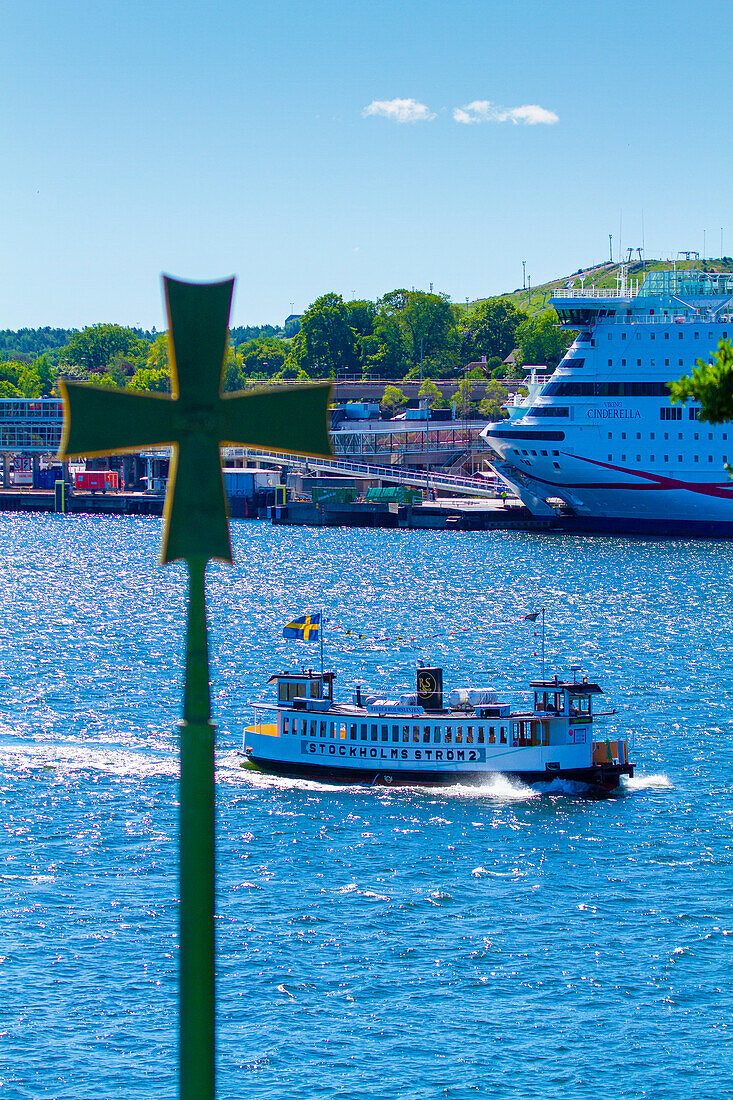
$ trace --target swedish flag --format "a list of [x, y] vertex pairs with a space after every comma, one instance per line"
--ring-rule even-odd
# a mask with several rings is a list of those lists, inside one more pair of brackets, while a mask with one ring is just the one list
[[305, 614], [287, 624], [283, 629], [283, 637], [287, 639], [294, 639], [309, 642], [318, 641], [320, 636], [320, 613], [314, 614]]

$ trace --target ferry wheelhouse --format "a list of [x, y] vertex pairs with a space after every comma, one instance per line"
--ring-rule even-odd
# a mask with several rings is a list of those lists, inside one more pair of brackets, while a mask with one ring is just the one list
[[568, 288], [550, 297], [562, 327], [578, 334], [554, 373], [511, 420], [489, 425], [482, 433], [501, 460], [493, 468], [536, 516], [551, 516], [560, 505], [579, 529], [733, 536], [733, 484], [725, 466], [733, 460], [733, 423], [714, 425], [699, 421], [699, 403], [671, 405], [668, 383], [693, 370], [698, 357], [707, 360], [717, 351], [719, 341], [733, 338], [733, 276], [696, 270], [652, 271], [639, 286], [631, 282], [623, 268], [616, 289]]
[[525, 710], [513, 710], [489, 689], [460, 689], [444, 700], [441, 668], [417, 668], [417, 694], [392, 701], [368, 695], [358, 686], [350, 703], [338, 703], [333, 694], [335, 673], [306, 670], [273, 674], [268, 682], [275, 686], [276, 700], [253, 704], [254, 720], [243, 732], [243, 764], [271, 773], [331, 780], [347, 783], [425, 785], [475, 781], [497, 773], [533, 783], [561, 778], [584, 784], [606, 793], [618, 787], [621, 775], [634, 775], [626, 740], [611, 741], [595, 733], [593, 705], [602, 688], [583, 677], [532, 681], [533, 705]]

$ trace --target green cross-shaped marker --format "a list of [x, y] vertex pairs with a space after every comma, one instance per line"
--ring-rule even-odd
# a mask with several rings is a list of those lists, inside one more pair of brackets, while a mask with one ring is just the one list
[[162, 563], [185, 558], [190, 572], [184, 710], [181, 731], [180, 840], [180, 1095], [183, 1100], [213, 1100], [215, 1052], [214, 908], [215, 842], [214, 727], [210, 720], [209, 676], [205, 600], [205, 568], [210, 558], [232, 561], [220, 453], [221, 446], [231, 444], [317, 456], [331, 455], [327, 431], [328, 383], [249, 394], [222, 395], [221, 389], [233, 280], [211, 284], [192, 284], [164, 278], [169, 326], [169, 355], [172, 391], [171, 397], [60, 382], [65, 414], [60, 458], [89, 457], [168, 445], [174, 450], [165, 508]]

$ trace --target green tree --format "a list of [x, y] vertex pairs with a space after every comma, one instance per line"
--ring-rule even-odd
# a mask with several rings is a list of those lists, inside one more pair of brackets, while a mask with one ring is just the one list
[[479, 303], [471, 313], [463, 316], [461, 328], [462, 341], [461, 354], [464, 363], [474, 361], [484, 355], [488, 358], [498, 358], [502, 361], [517, 344], [517, 331], [521, 323], [527, 319], [527, 314], [517, 308], [508, 298], [494, 297]]
[[154, 368], [142, 367], [136, 371], [129, 383], [129, 388], [133, 390], [167, 393], [171, 392], [171, 382], [168, 368]]
[[372, 351], [368, 360], [370, 368], [383, 377], [400, 379], [404, 377], [409, 367], [401, 316], [407, 301], [409, 291], [402, 289], [393, 291], [380, 298], [376, 304], [376, 314], [374, 322], [374, 334], [376, 346]]
[[381, 407], [384, 412], [389, 415], [394, 415], [395, 411], [406, 403], [405, 395], [401, 389], [393, 385], [386, 385], [381, 401]]
[[470, 417], [472, 406], [472, 380], [466, 377], [460, 379], [457, 392], [454, 399], [460, 416], [464, 419]]
[[717, 351], [711, 358], [710, 363], [698, 358], [691, 376], [684, 376], [669, 385], [672, 402], [684, 402], [695, 400], [701, 403], [700, 419], [713, 423], [721, 423], [733, 419], [733, 347], [730, 340], [720, 340]]
[[572, 334], [563, 330], [558, 327], [558, 317], [555, 309], [549, 309], [521, 322], [516, 333], [516, 339], [519, 346], [522, 364], [542, 364], [553, 370], [562, 358], [572, 340]]
[[488, 420], [497, 421], [505, 418], [510, 414], [502, 407], [509, 395], [507, 390], [499, 385], [495, 382], [491, 382], [487, 385], [485, 397], [481, 401], [479, 405], [479, 415]]
[[435, 409], [443, 406], [444, 402], [443, 395], [434, 382], [429, 379], [425, 379], [418, 392], [418, 398], [427, 398], [429, 407]]
[[82, 331], [74, 333], [61, 354], [62, 374], [67, 372], [63, 369], [68, 365], [80, 367], [88, 373], [97, 373], [107, 370], [113, 360], [121, 360], [131, 365], [133, 369], [144, 364], [149, 351], [149, 344], [131, 329], [114, 324], [98, 324], [86, 328]]
[[302, 317], [300, 331], [293, 339], [288, 357], [288, 366], [303, 370], [313, 377], [331, 377], [357, 371], [359, 364], [356, 347], [356, 336], [349, 323], [349, 314], [340, 295], [330, 293], [320, 297], [313, 303]]
[[241, 354], [241, 371], [243, 379], [250, 378], [269, 379], [277, 375], [282, 370], [288, 355], [288, 346], [281, 340], [275, 337], [254, 338], [241, 345], [238, 354]]
[[399, 317], [404, 336], [405, 353], [411, 364], [409, 374], [418, 373], [422, 360], [422, 369], [438, 376], [452, 375], [458, 367], [460, 339], [453, 312], [448, 301], [447, 296], [419, 291], [412, 291], [407, 294], [406, 301]]
[[364, 373], [368, 372], [370, 364], [370, 359], [375, 353], [378, 347], [374, 332], [374, 325], [377, 311], [375, 303], [367, 300], [353, 300], [345, 303], [347, 321], [354, 334], [355, 346], [355, 352], [361, 368]]

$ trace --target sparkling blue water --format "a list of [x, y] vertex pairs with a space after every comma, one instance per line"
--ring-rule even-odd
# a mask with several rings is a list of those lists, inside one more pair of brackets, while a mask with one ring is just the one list
[[[517, 1097], [719, 1098], [731, 1096], [733, 880], [730, 621], [733, 548], [732, 543], [578, 538], [538, 534], [287, 529], [234, 522], [237, 566], [212, 566], [209, 583], [214, 707], [218, 725], [218, 854], [219, 1096], [228, 1098]], [[185, 576], [179, 567], [158, 571], [159, 520], [2, 515], [0, 643], [0, 1095], [4, 1099], [175, 1097], [177, 746]], [[561, 785], [538, 790], [503, 781], [446, 790], [342, 788], [252, 775], [237, 765], [248, 699], [266, 697], [266, 676], [297, 658], [317, 663], [317, 649], [283, 642], [280, 627], [296, 612], [323, 607], [332, 618], [325, 659], [336, 662], [342, 692], [357, 682], [389, 692], [411, 689], [417, 657], [443, 664], [447, 686], [478, 684], [519, 691], [537, 670], [535, 630], [520, 617], [545, 605], [550, 668], [579, 663], [604, 686], [608, 736], [634, 734], [638, 776], [614, 799], [590, 800]], [[405, 633], [413, 645], [370, 638]]]

